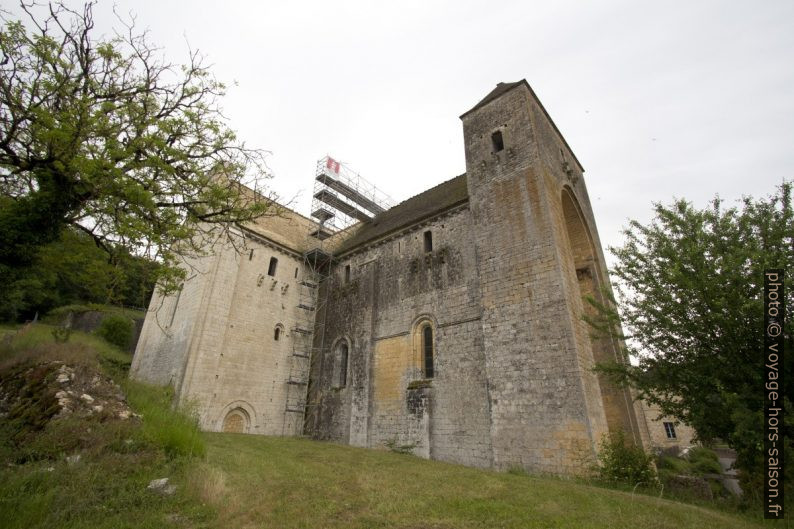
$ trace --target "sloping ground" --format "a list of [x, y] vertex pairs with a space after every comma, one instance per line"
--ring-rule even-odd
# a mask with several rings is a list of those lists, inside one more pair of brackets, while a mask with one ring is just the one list
[[[128, 355], [98, 338], [74, 331], [66, 343], [55, 343], [51, 326], [36, 324], [17, 329], [0, 328], [0, 528], [109, 528], [204, 527], [215, 518], [213, 509], [200, 503], [185, 482], [185, 474], [205, 452], [202, 438], [192, 420], [172, 409], [170, 392], [127, 381]], [[154, 491], [148, 487], [151, 480], [168, 477], [173, 486]]]
[[227, 434], [206, 434], [208, 456], [195, 477], [202, 484], [203, 496], [218, 509], [218, 527], [242, 528], [266, 527], [291, 528], [530, 528], [742, 528], [760, 526], [741, 518], [689, 505], [580, 484], [572, 481], [484, 471], [396, 454], [303, 440]]
[[[18, 330], [0, 328], [0, 528], [247, 528], [597, 528], [738, 528], [761, 527], [750, 520], [681, 503], [588, 486], [572, 481], [484, 471], [387, 452], [367, 450], [301, 439], [222, 434], [199, 434], [193, 420], [172, 408], [170, 392], [128, 381], [129, 355], [92, 336], [74, 331], [67, 343], [55, 343], [51, 327], [39, 324]], [[153, 480], [168, 478], [170, 484], [159, 492], [149, 488]]]

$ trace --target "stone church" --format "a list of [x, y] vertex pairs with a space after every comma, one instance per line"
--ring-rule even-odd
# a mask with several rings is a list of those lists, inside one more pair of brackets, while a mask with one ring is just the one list
[[[519, 466], [534, 472], [574, 474], [593, 458], [603, 434], [621, 429], [638, 445], [649, 447], [649, 431], [643, 410], [628, 391], [615, 388], [591, 370], [596, 362], [620, 358], [618, 342], [593, 338], [583, 317], [588, 309], [583, 296], [599, 296], [610, 283], [580, 163], [527, 82], [502, 83], [462, 116], [466, 172], [388, 209], [374, 203], [336, 178], [340, 164], [327, 157], [316, 177], [326, 186], [314, 196], [330, 206], [314, 210], [310, 219], [287, 209], [237, 229], [245, 249], [219, 240], [211, 255], [190, 262], [190, 274], [179, 293], [165, 298], [154, 294], [133, 361], [133, 378], [173, 386], [180, 401], [195, 403], [203, 429], [273, 435], [301, 435], [364, 447], [401, 447], [424, 457], [499, 470]], [[358, 220], [343, 230], [328, 229], [325, 222], [340, 211]]]

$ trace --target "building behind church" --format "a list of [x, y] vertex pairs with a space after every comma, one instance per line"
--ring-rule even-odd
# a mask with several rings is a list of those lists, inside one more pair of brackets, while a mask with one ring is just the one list
[[[189, 262], [191, 271], [180, 292], [165, 298], [154, 294], [133, 362], [132, 377], [174, 387], [179, 400], [196, 404], [203, 429], [273, 435], [302, 435], [365, 447], [401, 446], [420, 456], [485, 468], [522, 467], [531, 471], [571, 475], [592, 461], [603, 434], [621, 429], [639, 446], [651, 447], [649, 427], [642, 409], [628, 390], [615, 388], [591, 370], [597, 361], [624, 361], [617, 341], [593, 338], [583, 318], [588, 309], [584, 296], [600, 298], [609, 281], [581, 165], [526, 81], [500, 84], [462, 117], [467, 172], [390, 208], [345, 182], [340, 165], [329, 157], [318, 163], [316, 203], [324, 203], [308, 219], [289, 209], [238, 228], [244, 252], [220, 240], [211, 255]], [[342, 230], [331, 227], [337, 214], [356, 220]]]

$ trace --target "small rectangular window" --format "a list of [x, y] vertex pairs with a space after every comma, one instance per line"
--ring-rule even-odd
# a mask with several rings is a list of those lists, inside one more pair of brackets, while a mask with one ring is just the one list
[[345, 284], [349, 283], [351, 278], [351, 270], [350, 265], [346, 265], [345, 268], [344, 274], [344, 278]]
[[671, 422], [663, 422], [666, 434], [668, 439], [676, 439], [676, 434], [674, 426], [675, 425]]
[[502, 151], [504, 147], [503, 137], [501, 131], [496, 131], [491, 135], [493, 151], [494, 153]]
[[432, 252], [433, 248], [432, 234], [430, 230], [424, 232], [424, 251], [427, 252]]
[[253, 255], [254, 251], [252, 248], [249, 253], [249, 261], [252, 260]]
[[268, 275], [271, 276], [275, 276], [278, 261], [276, 257], [271, 257], [268, 268]]
[[299, 269], [297, 267], [295, 268], [294, 277], [296, 278], [298, 277], [298, 273]]

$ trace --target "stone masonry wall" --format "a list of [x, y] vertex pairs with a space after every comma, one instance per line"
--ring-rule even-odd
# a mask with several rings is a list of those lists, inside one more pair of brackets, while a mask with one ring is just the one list
[[[599, 296], [610, 285], [581, 166], [528, 86], [524, 82], [501, 86], [482, 103], [463, 116], [468, 202], [459, 196], [442, 211], [425, 210], [408, 224], [381, 224], [379, 237], [334, 257], [328, 279], [319, 283], [320, 302], [311, 314], [299, 307], [301, 282], [310, 277], [301, 252], [312, 222], [292, 212], [266, 219], [238, 235], [246, 250], [239, 253], [227, 243], [218, 243], [212, 255], [195, 261], [180, 293], [164, 298], [154, 293], [132, 366], [132, 377], [175, 386], [179, 401], [196, 403], [203, 430], [310, 436], [365, 447], [410, 447], [417, 456], [503, 470], [517, 465], [534, 472], [576, 474], [593, 462], [600, 438], [610, 430], [624, 429], [643, 447], [652, 439], [641, 407], [630, 392], [614, 388], [591, 371], [597, 361], [620, 359], [618, 341], [594, 339], [583, 317], [589, 310], [583, 296]], [[424, 377], [422, 329], [429, 325], [433, 334], [434, 377]], [[309, 385], [287, 384], [297, 366], [309, 370]], [[357, 232], [356, 228], [325, 241], [330, 249]], [[267, 274], [272, 257], [279, 259], [275, 277]], [[432, 251], [425, 251], [424, 233], [432, 233]], [[305, 421], [302, 413], [305, 388], [309, 388]], [[433, 208], [437, 194], [422, 197]]]
[[627, 361], [621, 355], [622, 347], [618, 340], [606, 338], [592, 339], [593, 331], [581, 316], [586, 312], [593, 313], [592, 308], [582, 301], [584, 296], [592, 296], [602, 303], [607, 303], [603, 291], [611, 292], [611, 286], [607, 273], [607, 268], [591, 204], [580, 164], [535, 97], [528, 98], [531, 121], [536, 130], [535, 139], [538, 145], [540, 170], [544, 175], [550, 198], [549, 202], [555, 219], [553, 226], [558, 244], [559, 256], [571, 294], [568, 298], [578, 347], [578, 360], [581, 367], [584, 386], [592, 399], [600, 392], [608, 425], [610, 431], [621, 429], [639, 446], [648, 446], [649, 437], [643, 410], [631, 390], [616, 388], [606, 377], [595, 375], [592, 371], [593, 362]]
[[[657, 406], [653, 406], [644, 401], [640, 401], [644, 409], [648, 422], [648, 427], [650, 435], [650, 447], [659, 450], [667, 449], [675, 447], [681, 449], [695, 445], [696, 432], [693, 428], [685, 424], [677, 422], [675, 419], [663, 415], [661, 411]], [[666, 422], [673, 423], [675, 438], [668, 437], [664, 424]]]
[[[166, 313], [179, 299], [172, 326], [179, 340], [169, 337], [147, 319], [142, 340], [133, 367], [134, 376], [151, 382], [168, 383], [163, 366], [173, 370], [180, 364], [185, 375], [172, 378], [180, 401], [195, 403], [199, 412], [201, 428], [220, 432], [227, 415], [236, 409], [245, 419], [244, 432], [277, 435], [284, 433], [285, 402], [292, 352], [293, 330], [299, 317], [297, 284], [303, 277], [303, 260], [299, 255], [257, 239], [247, 238], [245, 251], [239, 253], [228, 245], [217, 248], [213, 256], [204, 258], [205, 272], [188, 282], [180, 295], [167, 298], [162, 305]], [[275, 277], [267, 275], [270, 257], [278, 258]], [[276, 324], [283, 328], [278, 341], [274, 340]], [[153, 298], [152, 307], [160, 301]]]
[[177, 388], [181, 386], [188, 354], [198, 318], [201, 312], [202, 301], [204, 297], [218, 258], [213, 256], [197, 259], [188, 259], [188, 274], [181, 291], [166, 297], [162, 296], [157, 288], [153, 293], [136, 348], [131, 367], [131, 377], [153, 384], [171, 385]]
[[[413, 446], [417, 455], [483, 467], [491, 465], [487, 390], [483, 367], [484, 360], [480, 327], [479, 291], [474, 250], [468, 237], [471, 229], [468, 209], [464, 207], [392, 235], [386, 240], [340, 259], [330, 280], [325, 331], [327, 336], [319, 366], [313, 374], [315, 391], [310, 402], [317, 404], [322, 410], [308, 428], [315, 437], [374, 447], [390, 445]], [[334, 345], [340, 339], [349, 339], [353, 343], [349, 362], [350, 382], [344, 389], [333, 386]], [[432, 380], [424, 380], [421, 364], [421, 343], [417, 324], [427, 321], [434, 327], [435, 375]], [[424, 231], [432, 232], [433, 252], [424, 252]], [[351, 266], [351, 282], [344, 284], [344, 266]]]
[[[543, 166], [543, 141], [538, 139], [547, 132], [538, 128], [530, 112], [533, 99], [527, 86], [519, 86], [463, 117], [468, 184], [473, 221], [472, 237], [476, 246], [483, 310], [482, 324], [491, 407], [491, 435], [494, 453], [494, 467], [503, 468], [518, 465], [532, 471], [559, 473], [574, 473], [582, 470], [594, 456], [595, 440], [606, 431], [606, 421], [596, 380], [584, 373], [593, 360], [582, 362], [590, 352], [576, 336], [576, 315], [571, 306], [579, 298], [578, 289], [571, 284], [572, 266], [568, 266], [569, 254], [560, 253], [564, 232], [553, 207], [559, 200], [558, 177]], [[502, 133], [505, 148], [498, 153], [490, 137], [496, 130]]]

